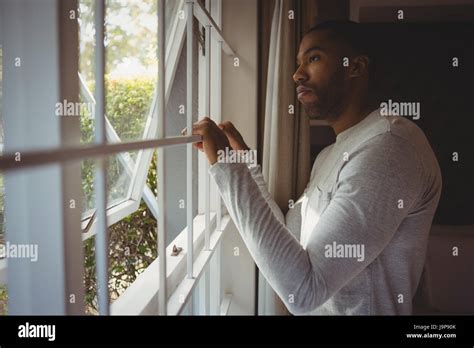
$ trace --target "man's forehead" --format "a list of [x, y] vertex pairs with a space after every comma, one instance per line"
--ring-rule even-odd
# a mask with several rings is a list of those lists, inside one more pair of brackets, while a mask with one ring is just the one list
[[300, 58], [308, 51], [314, 48], [324, 51], [333, 50], [335, 45], [337, 45], [335, 41], [331, 39], [329, 32], [326, 30], [318, 30], [316, 31], [310, 32], [305, 35], [300, 43], [299, 49], [297, 57]]

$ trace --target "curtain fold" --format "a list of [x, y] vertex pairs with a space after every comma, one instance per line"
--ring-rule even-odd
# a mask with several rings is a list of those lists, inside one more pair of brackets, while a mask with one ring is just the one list
[[[303, 191], [309, 179], [311, 166], [310, 157], [309, 122], [302, 110], [296, 97], [295, 84], [292, 77], [296, 67], [296, 56], [305, 20], [309, 13], [306, 6], [316, 1], [307, 1], [303, 2], [296, 0], [274, 0], [273, 9], [269, 36], [261, 39], [269, 41], [266, 75], [266, 84], [262, 98], [264, 98], [263, 145], [261, 149], [262, 155], [262, 169], [269, 191], [284, 214], [288, 211], [290, 201], [296, 201]], [[288, 314], [284, 305], [259, 272], [259, 306], [258, 310], [260, 315], [276, 315]], [[268, 2], [263, 5], [263, 15], [267, 15], [270, 7]]]
[[[259, 10], [260, 26], [260, 42], [259, 49], [260, 65], [259, 100], [260, 98], [258, 129], [259, 138], [258, 147], [259, 160], [262, 165], [262, 170], [270, 192], [284, 214], [289, 210], [289, 200], [296, 201], [303, 192], [308, 182], [312, 165], [310, 151], [310, 130], [309, 121], [296, 97], [295, 85], [292, 77], [296, 69], [296, 57], [300, 41], [304, 33], [318, 21], [333, 19], [349, 19], [349, 0], [260, 0]], [[260, 315], [287, 314], [286, 308], [259, 272], [258, 312]], [[294, 113], [291, 114], [290, 106], [294, 106]]]
[[[292, 76], [294, 72], [297, 49], [299, 42], [301, 20], [297, 13], [298, 1], [290, 0], [275, 0], [270, 36], [265, 105], [264, 137], [262, 153], [262, 164], [263, 174], [267, 182], [269, 190], [284, 214], [288, 211], [289, 200], [296, 200], [302, 192], [309, 178], [310, 166], [309, 147], [309, 123], [307, 117], [301, 113], [301, 109], [296, 98], [295, 85]], [[290, 11], [294, 11], [294, 19], [290, 18]]]

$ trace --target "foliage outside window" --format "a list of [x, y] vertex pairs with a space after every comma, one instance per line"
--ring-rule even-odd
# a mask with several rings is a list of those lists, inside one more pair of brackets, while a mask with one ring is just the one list
[[[149, 266], [157, 256], [156, 221], [151, 214], [145, 203], [142, 201], [138, 210], [108, 228], [109, 242], [109, 293], [111, 300], [117, 299], [145, 268]], [[139, 132], [140, 122], [134, 115], [140, 115], [148, 110], [148, 101], [151, 97], [154, 85], [151, 79], [122, 79], [113, 81], [107, 80], [106, 111], [108, 117], [119, 119], [117, 123], [121, 128], [116, 129], [117, 132]], [[97, 291], [95, 261], [95, 240], [93, 236], [84, 242], [85, 274], [84, 280], [85, 290], [86, 312], [90, 314], [97, 314]], [[84, 160], [82, 164], [82, 179], [83, 187], [86, 197], [92, 197], [88, 204], [93, 207], [93, 182], [94, 168], [92, 160]], [[111, 187], [122, 175], [117, 168], [118, 159], [115, 155], [109, 163], [107, 175]], [[82, 137], [86, 137], [86, 141], [93, 136], [93, 125], [88, 115], [83, 115], [81, 119]], [[154, 156], [148, 175], [147, 184], [153, 192], [156, 192], [156, 157]], [[109, 202], [112, 196], [109, 191]], [[119, 196], [124, 194], [119, 192]]]
[[[132, 141], [142, 139], [150, 109], [157, 76], [156, 50], [157, 46], [157, 8], [155, 0], [128, 1], [124, 0], [108, 0], [106, 11], [106, 35], [105, 40], [106, 58], [105, 105], [107, 118], [121, 141]], [[115, 300], [157, 256], [156, 221], [142, 200], [139, 209], [108, 228], [109, 244], [109, 293], [111, 301]], [[94, 11], [94, 0], [80, 0], [79, 4], [80, 16], [79, 20], [80, 32], [80, 71], [86, 82], [90, 91], [94, 92], [94, 56], [95, 52]], [[115, 205], [126, 199], [131, 184], [132, 176], [125, 168], [118, 155], [108, 157], [107, 171], [108, 189], [108, 207]], [[86, 314], [97, 314], [97, 291], [95, 261], [95, 237], [84, 241], [84, 259], [85, 273], [84, 277]], [[82, 163], [82, 182], [84, 195], [83, 207], [86, 217], [94, 208], [94, 161], [86, 159]], [[94, 119], [85, 113], [81, 118], [81, 142], [86, 144], [93, 142]], [[147, 184], [156, 194], [156, 159], [154, 155], [147, 179]], [[124, 154], [129, 156], [134, 164], [138, 160], [137, 151]]]
[[[142, 140], [154, 90], [156, 85], [157, 69], [156, 55], [157, 33], [156, 0], [129, 1], [125, 0], [107, 0], [106, 33], [106, 114], [115, 131], [122, 141]], [[109, 238], [109, 294], [112, 301], [120, 296], [139, 274], [149, 266], [157, 256], [156, 221], [142, 199], [138, 210], [108, 228]], [[90, 90], [94, 93], [94, 0], [79, 0], [80, 54], [80, 71]], [[108, 191], [108, 204], [118, 203], [126, 197], [131, 183], [131, 175], [127, 173], [118, 155], [109, 157], [107, 169]], [[95, 261], [95, 239], [92, 237], [84, 242], [84, 265], [85, 305], [87, 314], [97, 314], [97, 291]], [[94, 210], [94, 189], [93, 185], [94, 161], [85, 158], [82, 162], [82, 188], [84, 193], [83, 212]], [[81, 118], [81, 142], [86, 144], [93, 142], [94, 123], [93, 119], [84, 108]], [[148, 175], [147, 184], [156, 195], [156, 158], [154, 154]], [[3, 224], [3, 176], [0, 175], [0, 243], [4, 243]], [[0, 285], [0, 315], [7, 314], [7, 287]], [[180, 1], [167, 1], [167, 18], [171, 18], [176, 12]], [[127, 153], [134, 163], [137, 159], [137, 152]], [[167, 25], [167, 38], [170, 34], [170, 27]], [[2, 87], [0, 83], [0, 104]], [[0, 63], [0, 82], [2, 72]]]

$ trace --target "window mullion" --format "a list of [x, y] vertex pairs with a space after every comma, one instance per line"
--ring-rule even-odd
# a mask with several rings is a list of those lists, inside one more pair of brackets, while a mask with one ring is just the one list
[[[187, 78], [186, 76], [187, 84], [186, 108], [187, 116], [187, 134], [190, 135], [192, 134], [193, 87], [193, 45], [194, 41], [193, 28], [193, 1], [186, 1], [187, 21]], [[187, 278], [193, 278], [193, 184], [192, 186], [193, 179], [192, 175], [193, 171], [192, 154], [193, 149], [191, 144], [187, 144], [187, 197], [186, 201], [187, 217], [187, 237], [188, 241], [187, 246]]]
[[[206, 25], [205, 30], [205, 51], [206, 55], [205, 60], [205, 109], [204, 111], [206, 116], [211, 117], [210, 112], [210, 103], [211, 99], [210, 94], [210, 78], [211, 80], [210, 71], [210, 33], [211, 27]], [[210, 190], [209, 169], [209, 165], [206, 159], [205, 170], [205, 192], [204, 190], [205, 198], [205, 250], [210, 250]]]
[[[214, 98], [212, 105], [214, 109], [213, 113], [215, 117], [215, 121], [218, 123], [222, 122], [221, 107], [221, 90], [222, 86], [221, 81], [221, 68], [222, 46], [222, 41], [218, 40], [214, 40], [211, 44], [214, 49], [211, 51], [213, 52], [212, 59], [214, 58], [213, 71], [211, 71], [212, 83], [212, 90]], [[221, 244], [219, 243], [216, 248], [217, 249], [213, 258], [213, 264], [214, 264], [211, 282], [213, 285], [212, 293], [214, 298], [211, 314], [217, 315], [220, 313], [221, 295]], [[222, 211], [221, 198], [215, 182], [213, 187], [214, 191], [214, 205], [216, 213], [216, 225], [215, 229], [218, 231], [222, 231]], [[221, 0], [211, 0], [211, 5], [210, 14], [220, 28], [221, 26]]]
[[[211, 26], [206, 24], [205, 29], [205, 115], [211, 117], [210, 109], [211, 97], [210, 83], [211, 79], [210, 69], [211, 57]], [[204, 250], [210, 250], [210, 185], [209, 164], [207, 160], [205, 162], [205, 186], [204, 190], [205, 198], [205, 241]], [[210, 268], [206, 267], [204, 272], [204, 307], [206, 316], [210, 314]], [[206, 7], [209, 11], [210, 1], [206, 0]]]
[[[108, 274], [108, 242], [106, 214], [107, 204], [106, 160], [107, 159], [101, 158], [96, 161], [96, 167], [94, 175], [95, 186], [95, 199], [98, 229], [95, 241], [96, 250], [97, 290], [99, 313], [101, 315], [109, 315]], [[94, 139], [96, 144], [105, 145], [106, 141], [105, 118], [105, 58], [104, 35], [105, 27], [104, 23], [105, 17], [105, 0], [97, 0], [95, 10], [96, 45], [95, 62], [96, 95], [95, 130]]]
[[[2, 262], [3, 266], [8, 261], [7, 277], [8, 287], [8, 314], [13, 315], [63, 315], [68, 313], [69, 291], [81, 291], [69, 287], [69, 280], [76, 281], [80, 271], [78, 267], [68, 280], [67, 271], [73, 268], [76, 258], [65, 254], [66, 247], [71, 248], [75, 239], [66, 238], [63, 214], [76, 195], [68, 197], [66, 207], [65, 194], [62, 185], [61, 165], [55, 164], [22, 173], [4, 172], [5, 196], [5, 241], [13, 246], [25, 248], [26, 254], [22, 257], [7, 257]], [[61, 90], [61, 71], [75, 62], [62, 65], [60, 50], [69, 32], [59, 35], [59, 23], [63, 23], [64, 16], [58, 17], [60, 7], [58, 1], [38, 2], [0, 1], [0, 11], [2, 15], [3, 83], [4, 87], [2, 103], [5, 138], [4, 148], [7, 153], [23, 153], [37, 148], [48, 149], [62, 147], [61, 120], [55, 113], [55, 105], [67, 90]], [[69, 81], [65, 86], [71, 87], [73, 82]], [[79, 293], [76, 298], [80, 301]], [[67, 231], [73, 233], [78, 230]]]
[[[165, 228], [166, 224], [165, 189], [165, 173], [164, 169], [165, 159], [165, 149], [162, 147], [157, 150], [157, 197], [159, 210], [158, 229], [157, 227], [158, 239], [159, 277], [159, 298], [158, 309], [160, 315], [167, 315], [167, 297], [166, 274], [166, 233]], [[165, 0], [158, 0], [158, 67], [157, 90], [157, 110], [158, 114], [157, 133], [158, 138], [165, 138], [165, 78], [165, 51], [166, 47], [165, 38]]]
[[[217, 43], [218, 47], [216, 54], [217, 57], [215, 66], [216, 66], [216, 85], [217, 92], [216, 99], [216, 119], [218, 123], [222, 122], [221, 107], [221, 90], [222, 86], [221, 71], [222, 42], [220, 41]], [[222, 227], [222, 204], [220, 194], [216, 188], [216, 229], [221, 231]]]

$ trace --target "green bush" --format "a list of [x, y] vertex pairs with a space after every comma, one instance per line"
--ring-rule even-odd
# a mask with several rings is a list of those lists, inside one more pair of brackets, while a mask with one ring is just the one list
[[[150, 265], [157, 256], [156, 221], [143, 201], [138, 210], [108, 228], [109, 243], [109, 295], [112, 300], [120, 296], [131, 283], [136, 279], [137, 275]], [[135, 79], [131, 80], [106, 81], [106, 113], [112, 125], [122, 141], [139, 140], [142, 136], [152, 97], [155, 83], [150, 79]], [[86, 312], [90, 314], [97, 314], [97, 291], [95, 261], [95, 237], [84, 241], [85, 275], [84, 280], [85, 290]], [[125, 196], [128, 189], [128, 181], [122, 182], [125, 175], [123, 169], [116, 156], [108, 158], [107, 171], [107, 177], [109, 190], [108, 195], [109, 202]], [[85, 198], [84, 203], [84, 211], [94, 208], [93, 182], [94, 170], [94, 160], [84, 160], [82, 164], [82, 181]], [[89, 143], [93, 141], [94, 121], [86, 114], [81, 116], [82, 143]], [[156, 193], [156, 157], [154, 154], [147, 179], [147, 185]], [[131, 158], [136, 159], [133, 153]]]
[[[142, 200], [138, 210], [108, 228], [109, 244], [109, 295], [112, 300], [120, 296], [142, 271], [148, 267], [157, 256], [157, 246], [156, 221]], [[154, 81], [149, 79], [106, 81], [106, 113], [112, 125], [122, 141], [137, 140], [141, 138], [151, 102], [154, 88]], [[84, 262], [85, 272], [84, 276], [86, 313], [97, 314], [97, 295], [95, 249], [95, 240], [93, 236], [84, 242]], [[126, 195], [128, 188], [129, 181], [123, 179], [126, 175], [116, 155], [108, 159], [107, 172], [107, 177], [109, 189], [108, 196], [109, 203]], [[83, 212], [94, 208], [94, 187], [93, 183], [94, 171], [94, 160], [85, 159], [82, 163], [82, 183], [85, 198]], [[93, 119], [87, 114], [82, 114], [81, 119], [81, 142], [87, 144], [93, 142], [94, 124]], [[154, 153], [147, 179], [147, 184], [152, 191], [156, 193], [156, 157]], [[3, 243], [3, 177], [0, 175], [0, 243]], [[7, 311], [7, 288], [3, 286], [0, 290], [0, 315], [5, 315]], [[131, 157], [137, 159], [132, 152]]]
[[[115, 131], [122, 141], [129, 141], [138, 140], [142, 138], [146, 121], [151, 103], [155, 82], [151, 79], [140, 79], [121, 80], [114, 80], [110, 81], [106, 79], [105, 87], [106, 93], [106, 114]], [[127, 193], [129, 184], [129, 177], [126, 175], [125, 170], [119, 161], [117, 156], [112, 156], [108, 158], [107, 171], [107, 183], [109, 188], [108, 197], [109, 202], [117, 201], [124, 197]], [[94, 192], [93, 181], [95, 164], [94, 160], [87, 159], [82, 162], [82, 179], [84, 195], [84, 212], [94, 208]], [[93, 142], [94, 136], [94, 121], [90, 114], [84, 113], [81, 118], [81, 142], [85, 144], [89, 144]], [[129, 154], [132, 159], [136, 160], [136, 151]], [[93, 85], [89, 86], [91, 92], [94, 88]]]
[[[157, 256], [157, 246], [156, 221], [142, 199], [139, 209], [134, 213], [126, 217], [108, 228], [109, 244], [109, 295], [112, 300], [120, 296], [139, 274], [149, 266]], [[97, 314], [97, 287], [95, 275], [95, 238], [90, 238], [84, 242], [85, 274], [84, 280], [85, 290], [86, 312], [90, 314]], [[156, 189], [156, 156], [154, 155], [150, 169], [148, 174], [147, 183], [154, 193]]]

